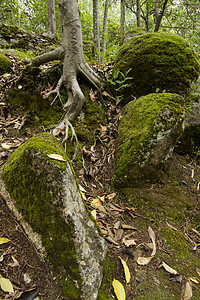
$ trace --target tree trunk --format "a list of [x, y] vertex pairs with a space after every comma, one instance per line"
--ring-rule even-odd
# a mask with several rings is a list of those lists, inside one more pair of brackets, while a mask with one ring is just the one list
[[107, 26], [108, 12], [109, 4], [109, 0], [105, 0], [104, 18], [103, 22], [103, 26], [102, 41], [102, 55], [103, 53], [102, 63], [104, 63], [105, 59], [106, 46], [106, 42], [105, 40], [107, 32]]
[[55, 36], [56, 34], [56, 26], [55, 9], [55, 0], [48, 0], [48, 32], [50, 36]]
[[155, 17], [156, 23], [158, 21], [159, 15], [159, 4], [160, 0], [155, 0]]
[[100, 51], [100, 42], [99, 25], [99, 11], [98, 0], [93, 0], [93, 31], [94, 39], [95, 51], [95, 55], [98, 61], [99, 64], [100, 62], [100, 55], [99, 57]]
[[37, 66], [53, 60], [61, 60], [63, 67], [63, 73], [55, 89], [47, 94], [46, 97], [54, 93], [60, 97], [59, 90], [62, 85], [63, 84], [67, 91], [68, 99], [63, 108], [69, 108], [62, 121], [58, 125], [52, 133], [56, 135], [63, 131], [68, 127], [69, 121], [75, 119], [79, 115], [85, 99], [77, 80], [77, 76], [83, 77], [97, 88], [98, 88], [102, 85], [101, 79], [90, 67], [85, 60], [83, 50], [82, 30], [78, 5], [78, 0], [59, 0], [60, 18], [62, 32], [61, 35], [61, 45], [56, 49], [48, 53], [43, 54], [33, 59], [27, 68], [33, 66]]
[[137, 19], [137, 27], [141, 28], [141, 13], [140, 0], [137, 0], [137, 13], [136, 11]]
[[121, 12], [120, 27], [120, 32], [121, 30], [120, 34], [121, 38], [121, 44], [124, 36], [125, 28], [125, 0], [121, 0]]
[[163, 16], [165, 11], [168, 0], [164, 0], [166, 1], [164, 2], [162, 10], [157, 20], [155, 27], [154, 32], [158, 32], [161, 22]]

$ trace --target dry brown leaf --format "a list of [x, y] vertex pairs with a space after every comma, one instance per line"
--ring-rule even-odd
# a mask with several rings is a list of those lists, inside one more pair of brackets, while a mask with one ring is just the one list
[[95, 209], [91, 211], [91, 214], [95, 219], [96, 220], [97, 213]]
[[151, 256], [155, 256], [156, 252], [156, 245], [155, 238], [155, 234], [152, 228], [149, 226], [148, 228], [148, 232], [153, 244], [153, 249], [151, 255]]
[[107, 97], [110, 97], [111, 99], [111, 95], [107, 92], [105, 91], [101, 94]]
[[136, 243], [134, 239], [127, 240], [123, 239], [123, 244], [127, 247], [128, 247], [136, 245]]
[[192, 291], [192, 285], [190, 281], [187, 281], [185, 287], [184, 293], [181, 299], [182, 300], [189, 300], [191, 299], [193, 294]]
[[120, 259], [123, 266], [125, 275], [126, 283], [129, 283], [130, 281], [131, 275], [130, 274], [129, 267], [128, 267], [126, 262], [120, 257], [118, 258]]
[[113, 194], [109, 194], [105, 197], [110, 201], [113, 200], [116, 195], [116, 193], [111, 193]]
[[120, 241], [122, 239], [123, 233], [124, 232], [123, 229], [118, 229], [115, 234], [115, 239], [116, 241]]
[[138, 229], [130, 225], [123, 224], [120, 226], [124, 229], [132, 230], [136, 230]]
[[178, 272], [169, 266], [163, 261], [161, 265], [166, 271], [173, 275], [177, 275], [178, 273]]
[[100, 128], [98, 128], [99, 132], [101, 133], [101, 137], [104, 137], [105, 136], [107, 131], [107, 127], [105, 126], [100, 126]]
[[198, 276], [200, 276], [200, 269], [198, 268], [196, 268], [196, 273], [197, 271]]
[[120, 228], [121, 222], [119, 219], [114, 225], [114, 227], [113, 228], [117, 230]]
[[137, 262], [139, 265], [146, 265], [152, 260], [153, 256], [149, 257], [138, 257]]
[[12, 147], [10, 145], [6, 143], [2, 143], [1, 145], [4, 150], [8, 150]]
[[112, 243], [116, 245], [118, 245], [118, 244], [111, 236], [107, 236], [106, 238], [105, 236], [105, 239]]
[[93, 199], [93, 201], [91, 202], [91, 206], [93, 206], [95, 208], [99, 209], [101, 211], [106, 213], [106, 210], [102, 204], [102, 201], [98, 198], [97, 198]]

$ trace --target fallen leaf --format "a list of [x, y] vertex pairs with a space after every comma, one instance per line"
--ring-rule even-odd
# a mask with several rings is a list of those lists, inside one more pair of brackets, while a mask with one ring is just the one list
[[129, 283], [130, 281], [131, 276], [130, 273], [129, 269], [125, 261], [120, 257], [118, 258], [120, 259], [123, 266], [125, 275], [126, 283]]
[[127, 240], [123, 239], [123, 243], [126, 247], [135, 246], [136, 244], [135, 240], [133, 239]]
[[66, 162], [66, 158], [65, 160], [62, 155], [56, 154], [47, 154], [47, 155], [49, 158], [57, 160]]
[[200, 283], [198, 279], [195, 277], [191, 277], [188, 279], [194, 283], [199, 284]]
[[107, 97], [110, 97], [111, 99], [111, 95], [107, 92], [105, 91], [101, 94]]
[[106, 238], [105, 236], [105, 239], [112, 243], [116, 245], [118, 245], [118, 244], [111, 236], [107, 236]]
[[171, 274], [176, 275], [178, 274], [178, 272], [169, 266], [164, 262], [162, 262], [161, 266], [168, 272]]
[[95, 219], [96, 220], [97, 213], [96, 210], [92, 210], [91, 213], [91, 214]]
[[121, 222], [119, 219], [114, 225], [114, 229], [118, 230], [120, 228]]
[[185, 287], [184, 293], [181, 299], [182, 300], [189, 300], [191, 299], [193, 294], [192, 291], [192, 285], [190, 281], [187, 281]]
[[114, 291], [118, 300], [125, 300], [126, 298], [126, 296], [125, 291], [123, 286], [118, 280], [114, 279], [112, 283], [112, 285], [114, 289]]
[[11, 241], [7, 238], [1, 237], [0, 240], [0, 244], [2, 244], [10, 242]]
[[93, 201], [91, 202], [91, 206], [93, 206], [95, 208], [100, 209], [98, 210], [102, 211], [106, 213], [106, 211], [103, 205], [102, 206], [102, 202], [101, 199], [97, 198], [93, 199]]
[[153, 244], [153, 249], [151, 255], [151, 256], [155, 256], [156, 252], [156, 245], [155, 238], [155, 234], [152, 228], [149, 226], [148, 228], [148, 232]]
[[198, 268], [196, 268], [196, 273], [197, 271], [198, 276], [200, 276], [200, 269]]
[[11, 146], [5, 143], [2, 143], [1, 145], [4, 150], [8, 150], [12, 147]]
[[152, 260], [153, 256], [149, 257], [138, 257], [137, 262], [139, 265], [146, 265]]
[[6, 278], [1, 277], [0, 279], [0, 283], [1, 289], [5, 292], [14, 293], [13, 286], [10, 280]]
[[113, 193], [106, 196], [106, 197], [109, 201], [113, 200], [116, 195], [116, 193]]
[[118, 229], [115, 234], [115, 239], [116, 241], [120, 241], [122, 239], [123, 231], [124, 233], [123, 229]]
[[105, 136], [107, 131], [107, 127], [105, 126], [100, 125], [102, 126], [99, 128], [98, 129], [101, 134], [101, 137], [104, 137]]
[[123, 229], [126, 229], [129, 230], [127, 229], [132, 230], [138, 230], [136, 228], [130, 225], [123, 224], [121, 225]]
[[17, 260], [14, 256], [11, 256], [13, 261], [13, 263], [7, 264], [12, 267], [16, 267], [19, 266], [19, 262]]

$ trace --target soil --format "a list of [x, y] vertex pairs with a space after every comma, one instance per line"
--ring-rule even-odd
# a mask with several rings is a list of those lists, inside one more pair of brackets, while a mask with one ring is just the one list
[[[91, 212], [96, 215], [97, 222], [107, 241], [111, 256], [111, 260], [115, 263], [115, 269], [111, 282], [107, 284], [108, 299], [115, 298], [113, 288], [111, 284], [114, 278], [121, 282], [125, 289], [127, 300], [138, 299], [181, 299], [181, 295], [186, 294], [186, 286], [190, 286], [193, 291], [193, 299], [199, 299], [200, 291], [200, 260], [200, 228], [199, 224], [200, 216], [199, 199], [200, 191], [200, 168], [199, 161], [187, 155], [183, 156], [174, 153], [165, 166], [158, 182], [154, 185], [146, 184], [141, 188], [115, 192], [112, 186], [112, 178], [115, 143], [117, 132], [117, 123], [121, 110], [112, 105], [109, 109], [105, 123], [99, 127], [92, 153], [87, 149], [82, 150], [82, 157], [85, 165], [76, 170], [77, 178], [82, 188], [85, 199]], [[58, 278], [53, 277], [52, 271], [29, 240], [23, 229], [5, 203], [5, 199], [1, 195], [0, 200], [1, 207], [0, 214], [0, 237], [8, 238], [10, 242], [0, 245], [0, 276], [10, 279], [14, 288], [14, 294], [6, 292], [0, 289], [0, 299], [52, 299], [65, 299], [61, 294], [61, 288], [58, 282]], [[29, 138], [43, 129], [32, 127], [27, 123], [23, 124], [23, 114], [18, 111], [11, 111], [6, 102], [2, 101], [1, 105], [0, 128], [0, 140], [1, 144], [0, 161], [1, 167], [8, 159], [12, 152]], [[152, 230], [155, 235], [156, 254], [153, 255], [148, 264], [138, 264], [138, 257], [151, 257], [153, 248]], [[125, 275], [119, 255], [127, 263], [131, 276], [130, 283], [126, 284]], [[162, 265], [163, 261], [172, 268], [177, 270], [177, 275], [170, 269], [166, 270]]]

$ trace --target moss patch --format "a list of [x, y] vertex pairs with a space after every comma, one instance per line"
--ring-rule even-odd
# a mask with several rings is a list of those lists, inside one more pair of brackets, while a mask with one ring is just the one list
[[10, 59], [9, 59], [4, 55], [0, 53], [0, 75], [1, 75], [7, 72], [11, 71], [11, 69], [12, 63]]
[[16, 150], [11, 156], [10, 161], [2, 168], [2, 178], [4, 179], [7, 189], [11, 196], [15, 199], [17, 207], [23, 215], [25, 220], [29, 223], [35, 232], [40, 233], [42, 237], [42, 242], [47, 252], [47, 261], [55, 274], [59, 274], [63, 287], [63, 292], [68, 299], [80, 299], [80, 294], [81, 280], [76, 259], [76, 255], [72, 235], [73, 231], [72, 224], [66, 222], [60, 213], [61, 205], [59, 198], [62, 192], [60, 185], [59, 178], [60, 172], [64, 171], [66, 167], [66, 163], [61, 161], [51, 159], [46, 155], [54, 153], [62, 155], [68, 161], [67, 157], [62, 146], [55, 137], [48, 133], [36, 135], [27, 142]]
[[164, 91], [185, 95], [190, 87], [191, 82], [198, 79], [200, 67], [198, 59], [192, 49], [190, 49], [186, 41], [182, 38], [173, 34], [159, 33], [145, 33], [147, 34], [137, 35], [131, 39], [121, 47], [115, 59], [115, 62], [113, 70], [113, 76], [119, 80], [121, 79], [120, 72], [124, 74], [130, 69], [128, 76], [133, 78], [127, 83], [131, 83], [131, 87], [124, 87], [123, 94], [125, 103], [131, 101], [131, 95], [138, 97], [144, 95], [155, 92], [160, 92]]
[[[171, 150], [172, 143], [167, 144], [164, 149], [160, 149], [159, 156], [158, 162], [153, 162], [156, 149], [163, 140], [168, 136], [175, 126], [180, 126], [180, 133], [182, 128], [181, 121], [184, 114], [183, 99], [178, 95], [165, 93], [167, 94], [151, 94], [140, 98], [128, 104], [124, 110], [122, 118], [119, 123], [115, 165], [115, 184], [119, 187], [120, 185], [129, 186], [136, 183], [133, 181], [137, 178], [137, 184], [139, 183], [139, 179], [141, 176], [141, 180], [154, 180], [158, 174], [154, 171], [159, 169], [168, 156]], [[179, 129], [177, 129], [177, 133], [173, 136], [171, 138], [175, 143]], [[151, 167], [154, 163], [154, 168], [151, 172]], [[146, 166], [150, 167], [145, 170]]]

